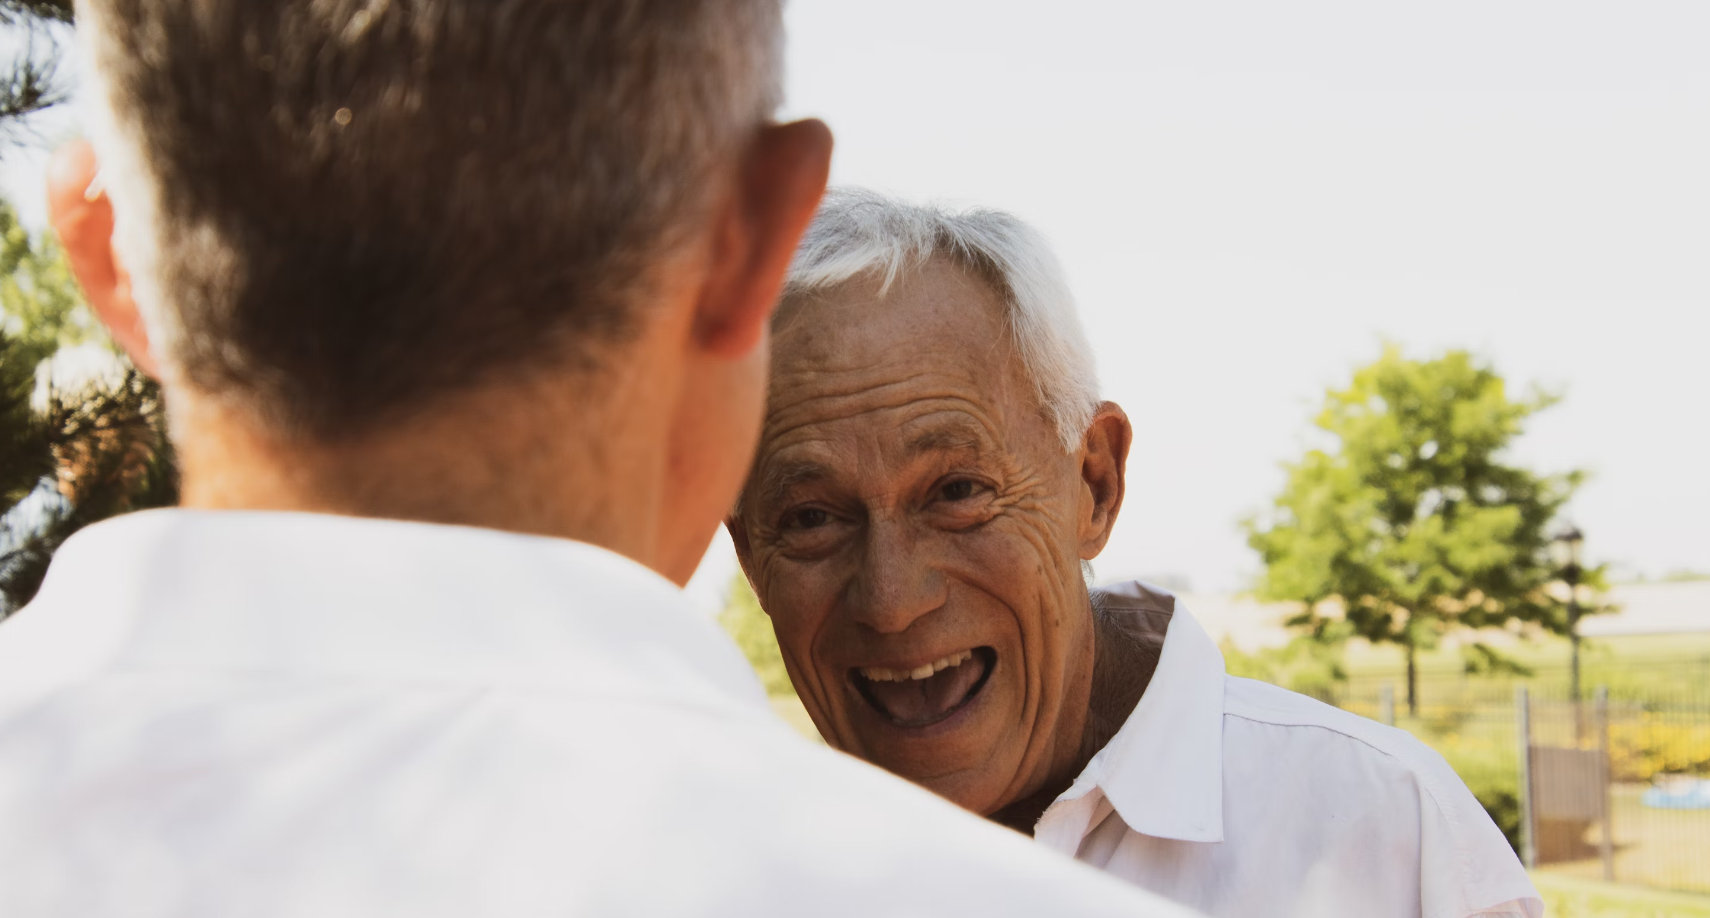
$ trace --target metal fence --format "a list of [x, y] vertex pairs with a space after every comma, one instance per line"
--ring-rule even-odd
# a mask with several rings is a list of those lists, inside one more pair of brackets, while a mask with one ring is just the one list
[[1710, 660], [1676, 660], [1632, 661], [1589, 669], [1581, 698], [1573, 699], [1567, 668], [1541, 670], [1528, 677], [1432, 673], [1419, 677], [1414, 708], [1407, 705], [1404, 676], [1356, 676], [1316, 695], [1347, 710], [1405, 728], [1436, 749], [1454, 766], [1529, 864], [1541, 870], [1682, 891], [1710, 892]]

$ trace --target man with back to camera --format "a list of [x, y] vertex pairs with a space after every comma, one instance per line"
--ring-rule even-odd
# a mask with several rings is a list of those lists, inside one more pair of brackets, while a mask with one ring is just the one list
[[94, 87], [95, 145], [63, 153], [49, 177], [54, 221], [91, 304], [137, 363], [163, 381], [188, 509], [140, 514], [89, 528], [63, 547], [36, 601], [0, 628], [0, 915], [13, 916], [744, 915], [848, 914], [1169, 915], [1178, 909], [1034, 847], [884, 773], [799, 739], [771, 715], [739, 652], [679, 594], [746, 472], [765, 394], [768, 318], [792, 250], [825, 185], [831, 138], [818, 122], [772, 125], [782, 48], [777, 0], [372, 0], [89, 0], [77, 12]]
[[[1043, 238], [1009, 214], [915, 206], [865, 191], [832, 191], [802, 243], [775, 322], [772, 389], [754, 470], [729, 526], [744, 568], [774, 626], [791, 681], [826, 740], [1069, 855], [1213, 916], [1325, 918], [1541, 917], [1542, 905], [1508, 843], [1445, 761], [1407, 734], [1269, 685], [1226, 676], [1218, 647], [1170, 593], [1137, 582], [1090, 592], [1080, 566], [1101, 553], [1121, 508], [1132, 428], [1120, 406], [1100, 400], [1092, 356], [1067, 286]], [[1141, 449], [1186, 449], [1176, 437], [1147, 433]]]

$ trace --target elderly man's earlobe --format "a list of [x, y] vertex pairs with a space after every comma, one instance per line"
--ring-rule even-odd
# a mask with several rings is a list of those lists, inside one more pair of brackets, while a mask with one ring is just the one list
[[48, 171], [49, 218], [64, 248], [73, 273], [92, 309], [138, 368], [152, 376], [158, 376], [158, 368], [145, 327], [131, 291], [130, 279], [112, 249], [115, 218], [110, 197], [100, 183], [99, 165], [93, 148], [86, 141], [76, 141], [56, 151]]
[[1132, 440], [1132, 427], [1124, 411], [1116, 403], [1106, 401], [1099, 405], [1088, 427], [1081, 454], [1082, 500], [1080, 519], [1081, 558], [1091, 560], [1103, 550], [1118, 517], [1125, 492], [1126, 463]]
[[750, 551], [748, 534], [740, 513], [732, 511], [723, 522], [732, 541], [734, 549], [741, 563], [746, 566]]

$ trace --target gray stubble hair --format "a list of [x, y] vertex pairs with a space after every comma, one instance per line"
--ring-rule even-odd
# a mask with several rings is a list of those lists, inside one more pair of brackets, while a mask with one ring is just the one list
[[94, 138], [120, 221], [116, 241], [166, 372], [190, 387], [239, 401], [283, 433], [332, 442], [429, 405], [434, 397], [497, 376], [563, 360], [598, 368], [604, 345], [624, 339], [645, 299], [650, 269], [681, 240], [709, 205], [712, 182], [781, 101], [782, 27], [779, 0], [83, 0], [79, 27], [94, 74]]

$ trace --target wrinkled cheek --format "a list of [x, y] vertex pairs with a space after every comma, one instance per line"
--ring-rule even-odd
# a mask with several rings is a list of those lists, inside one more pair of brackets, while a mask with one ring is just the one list
[[767, 571], [774, 576], [768, 582], [779, 609], [794, 610], [787, 621], [775, 622], [778, 644], [796, 693], [827, 743], [850, 754], [860, 754], [860, 745], [851, 724], [845, 671], [822, 662], [833, 648], [833, 635], [838, 627], [838, 612], [828, 604], [841, 594], [843, 575], [823, 564], [801, 566], [779, 561]]
[[1018, 641], [1013, 706], [1015, 730], [1010, 739], [1014, 753], [1005, 797], [1012, 800], [1033, 792], [1047, 779], [1057, 744], [1070, 655], [1076, 652], [1073, 644], [1076, 591], [1081, 588], [1078, 558], [1066, 557], [1053, 529], [1040, 520], [1038, 525], [1017, 525], [997, 544], [985, 546], [984, 569], [1008, 578], [991, 586], [1014, 614]]
[[787, 671], [801, 701], [822, 736], [836, 748], [849, 751], [846, 744], [849, 733], [841, 695], [841, 681], [833, 678], [827, 669], [786, 650], [783, 655]]
[[801, 633], [800, 623], [791, 621], [780, 621], [774, 617], [774, 630], [787, 673], [798, 696], [811, 713], [815, 708], [823, 707], [823, 681], [819, 669], [815, 666], [809, 636]]
[[847, 709], [848, 701], [845, 685], [845, 674], [821, 662], [821, 657], [813, 648], [817, 647], [817, 635], [811, 633], [795, 634], [787, 627], [779, 630], [780, 648], [788, 674], [800, 700], [823, 737], [836, 748], [852, 753], [856, 752]]

